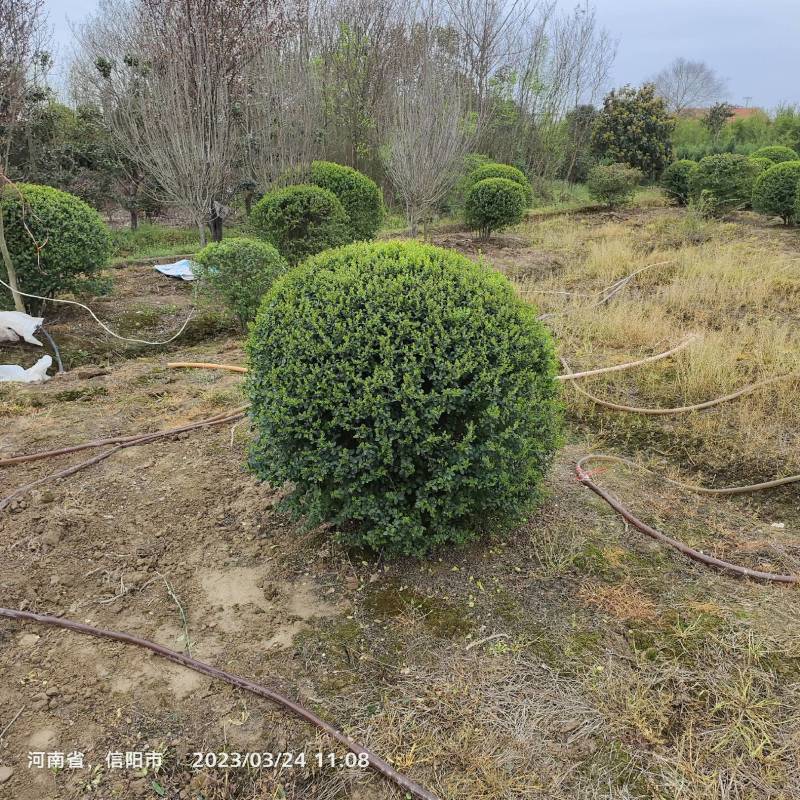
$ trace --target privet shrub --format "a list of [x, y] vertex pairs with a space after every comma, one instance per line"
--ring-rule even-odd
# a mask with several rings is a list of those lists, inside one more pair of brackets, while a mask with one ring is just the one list
[[255, 239], [233, 238], [207, 245], [195, 258], [196, 265], [197, 291], [202, 295], [222, 303], [235, 315], [244, 329], [254, 319], [262, 297], [271, 287], [277, 277], [289, 269], [287, 263], [272, 244]]
[[[21, 183], [0, 190], [0, 213], [2, 213], [6, 240], [17, 275], [20, 290], [45, 297], [51, 297], [60, 293], [80, 291], [92, 287], [92, 279], [105, 265], [111, 253], [111, 238], [106, 226], [96, 211], [74, 195], [46, 186]], [[40, 301], [24, 298], [28, 310], [35, 311], [41, 305]], [[0, 274], [7, 283], [5, 268], [0, 258]], [[30, 235], [42, 246], [38, 260], [36, 247]], [[0, 286], [3, 296], [11, 296], [11, 292]]]
[[471, 153], [464, 156], [461, 167], [458, 171], [459, 177], [455, 184], [441, 204], [440, 209], [441, 213], [463, 213], [467, 193], [472, 186], [471, 177], [473, 172], [484, 165], [494, 163], [488, 156], [476, 153]]
[[787, 161], [794, 161], [800, 158], [797, 152], [788, 146], [776, 145], [762, 147], [750, 154], [750, 158], [768, 158], [774, 163], [779, 163]]
[[774, 165], [760, 174], [756, 179], [754, 186], [752, 203], [754, 209], [770, 216], [778, 216], [788, 225], [796, 219], [796, 200], [798, 188], [800, 184], [800, 160], [795, 161], [785, 161]]
[[341, 203], [331, 191], [318, 186], [301, 184], [284, 187], [265, 194], [252, 210], [250, 221], [253, 229], [258, 236], [274, 245], [285, 259], [293, 265], [320, 251], [348, 243], [351, 239], [350, 220]]
[[384, 219], [384, 210], [382, 194], [377, 184], [367, 176], [352, 168], [331, 162], [316, 161], [311, 164], [310, 182], [332, 192], [339, 200], [349, 217], [353, 240], [368, 240], [373, 239]]
[[703, 157], [690, 177], [691, 196], [704, 214], [718, 216], [735, 209], [745, 207], [751, 200], [754, 180], [759, 168], [753, 161], [744, 155], [727, 153]]
[[478, 231], [481, 238], [486, 239], [494, 231], [516, 224], [522, 220], [526, 205], [524, 189], [517, 183], [505, 178], [486, 178], [474, 184], [468, 191], [465, 206], [465, 221], [471, 230]]
[[687, 159], [683, 159], [674, 162], [668, 166], [662, 175], [662, 186], [669, 197], [682, 206], [687, 205], [689, 201], [690, 193], [690, 181], [691, 175], [698, 163]]
[[533, 195], [532, 188], [530, 182], [522, 171], [511, 165], [496, 163], [488, 163], [475, 169], [468, 177], [470, 187], [483, 180], [490, 178], [504, 178], [518, 184], [524, 190], [526, 207], [532, 205]]
[[773, 161], [765, 157], [760, 157], [748, 156], [749, 160], [757, 167], [756, 174], [757, 176], [774, 165], [776, 162]]
[[642, 176], [641, 171], [626, 164], [616, 163], [615, 164], [595, 166], [588, 172], [587, 187], [591, 196], [608, 207], [616, 207], [629, 201], [633, 196]]
[[552, 342], [532, 307], [518, 299], [506, 278], [454, 252], [414, 242], [359, 243], [318, 255], [277, 281], [263, 302], [248, 341], [249, 366], [248, 387], [256, 436], [249, 462], [258, 476], [276, 486], [291, 482], [295, 490], [287, 502], [314, 523], [325, 520], [335, 523], [346, 542], [390, 553], [422, 554], [443, 543], [468, 541], [490, 525], [516, 523], [541, 495], [542, 480], [558, 442], [561, 421]]

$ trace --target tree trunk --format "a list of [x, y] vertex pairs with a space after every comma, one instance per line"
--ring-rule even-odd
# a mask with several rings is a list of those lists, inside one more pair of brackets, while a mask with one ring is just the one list
[[130, 230], [138, 230], [138, 211], [135, 207], [129, 208], [130, 218]]
[[6, 243], [3, 217], [0, 211], [0, 252], [2, 256], [12, 294], [14, 300], [15, 310], [22, 313], [26, 311], [22, 297], [19, 293], [19, 286], [15, 269]]
[[203, 221], [198, 221], [198, 226], [200, 243], [201, 247], [206, 247], [206, 238], [205, 225]]
[[209, 225], [211, 231], [212, 241], [217, 242], [222, 241], [223, 235], [223, 219], [217, 212], [215, 204], [212, 204], [212, 209], [211, 209]]

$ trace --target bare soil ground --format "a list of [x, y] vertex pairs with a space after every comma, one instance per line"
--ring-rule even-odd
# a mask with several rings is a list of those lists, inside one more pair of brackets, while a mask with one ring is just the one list
[[[739, 581], [694, 565], [629, 528], [573, 477], [576, 457], [600, 447], [654, 463], [692, 478], [717, 479], [719, 428], [693, 428], [692, 447], [681, 424], [662, 420], [645, 429], [576, 404], [565, 391], [570, 417], [568, 440], [550, 477], [548, 500], [520, 530], [425, 560], [385, 561], [341, 548], [324, 528], [310, 529], [279, 511], [280, 491], [260, 484], [246, 471], [247, 424], [198, 432], [127, 450], [71, 478], [41, 486], [0, 516], [0, 605], [65, 616], [148, 638], [282, 690], [368, 745], [446, 800], [457, 798], [794, 798], [800, 796], [800, 606], [796, 588]], [[317, 764], [317, 754], [344, 751], [270, 704], [131, 647], [54, 629], [0, 621], [0, 732], [0, 793], [21, 800], [96, 798], [349, 798], [373, 800], [403, 796], [380, 778], [363, 770]], [[162, 349], [122, 344], [101, 336], [79, 310], [59, 311], [51, 328], [74, 370], [42, 386], [0, 388], [0, 456], [63, 446], [106, 435], [154, 430], [209, 416], [242, 403], [241, 376], [224, 372], [167, 370], [167, 359], [243, 363], [240, 338], [221, 313], [205, 308], [186, 339]], [[753, 567], [800, 572], [800, 512], [797, 485], [754, 497], [701, 499], [632, 472], [610, 468], [597, 477], [645, 519], [698, 548]], [[616, 225], [652, 238], [651, 224], [682, 214], [665, 208], [573, 218], [570, 229], [522, 228], [485, 246], [453, 231], [436, 242], [483, 258], [526, 288], [577, 288], [569, 281]], [[192, 301], [190, 287], [159, 277], [147, 266], [117, 270], [114, 294], [94, 305], [102, 318], [129, 335], [163, 339], [180, 326]], [[306, 753], [306, 765], [276, 769], [190, 767], [195, 751]], [[583, 348], [564, 327], [561, 341], [578, 366], [597, 366], [656, 351], [659, 340]], [[80, 454], [1, 470], [2, 494], [86, 456]], [[105, 755], [129, 751], [165, 753], [160, 770], [110, 768]], [[788, 466], [791, 459], [754, 460], [745, 444], [728, 437], [732, 472]], [[31, 752], [84, 752], [83, 769], [28, 768]], [[657, 380], [619, 384], [635, 401], [680, 378], [680, 370], [661, 364]], [[793, 446], [796, 432], [783, 420], [783, 437], [762, 443], [771, 453]], [[587, 274], [601, 287], [606, 275], [593, 261]], [[673, 248], [683, 256], [700, 244], [682, 239]], [[793, 240], [780, 241], [797, 271]], [[580, 246], [563, 245], [580, 230]]]

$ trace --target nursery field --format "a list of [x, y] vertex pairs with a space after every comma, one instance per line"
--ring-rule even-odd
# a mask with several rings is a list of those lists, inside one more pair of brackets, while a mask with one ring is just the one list
[[[245, 421], [131, 447], [63, 480], [43, 483], [0, 513], [0, 589], [7, 607], [63, 616], [143, 637], [285, 692], [446, 800], [596, 799], [787, 800], [800, 796], [800, 601], [796, 586], [743, 580], [711, 570], [640, 534], [576, 479], [575, 463], [590, 452], [618, 455], [678, 481], [711, 487], [751, 484], [800, 473], [800, 233], [742, 212], [729, 221], [705, 220], [650, 193], [629, 209], [555, 214], [533, 213], [521, 224], [483, 243], [452, 226], [430, 232], [431, 241], [499, 269], [545, 315], [566, 372], [623, 364], [666, 351], [693, 337], [673, 357], [628, 370], [563, 384], [567, 437], [548, 478], [546, 501], [520, 529], [421, 559], [380, 560], [333, 544], [326, 527], [307, 528], [278, 509], [282, 491], [259, 483], [244, 467], [250, 433]], [[114, 798], [381, 800], [405, 795], [375, 773], [344, 763], [344, 749], [265, 701], [131, 647], [48, 627], [10, 623], [0, 626], [0, 756], [5, 768], [0, 796], [23, 800]], [[71, 371], [41, 386], [0, 387], [0, 457], [176, 426], [236, 408], [245, 402], [240, 373], [169, 369], [168, 360], [244, 364], [243, 338], [222, 314], [203, 306], [177, 340], [161, 348], [106, 339], [79, 309], [62, 308], [47, 323]], [[692, 493], [635, 468], [600, 462], [589, 466], [594, 480], [645, 521], [702, 552], [764, 572], [800, 574], [800, 506], [797, 483], [751, 494], [716, 497]], [[112, 268], [114, 291], [91, 302], [100, 318], [127, 336], [163, 341], [182, 325], [193, 302], [191, 287], [156, 274], [148, 264]], [[75, 455], [1, 468], [2, 494], [84, 458]], [[210, 758], [194, 769], [195, 753], [291, 753], [280, 768], [228, 767]], [[84, 753], [81, 769], [28, 769], [28, 752]], [[114, 768], [105, 755], [132, 751], [164, 753], [161, 767]], [[703, 410], [642, 414], [700, 404], [757, 383], [755, 390]], [[640, 411], [610, 409], [586, 394]]]

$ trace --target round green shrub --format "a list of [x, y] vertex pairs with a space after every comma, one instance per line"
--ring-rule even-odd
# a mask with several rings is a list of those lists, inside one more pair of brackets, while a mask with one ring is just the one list
[[358, 243], [320, 254], [278, 280], [263, 301], [248, 341], [250, 410], [257, 435], [249, 461], [257, 475], [277, 487], [288, 481], [295, 487], [288, 504], [314, 522], [333, 521], [346, 542], [394, 554], [422, 554], [443, 543], [468, 541], [490, 526], [515, 523], [541, 497], [542, 481], [559, 440], [561, 419], [552, 342], [532, 307], [518, 299], [508, 279], [451, 251], [417, 242]]
[[668, 166], [662, 175], [662, 186], [669, 197], [676, 201], [678, 205], [684, 206], [688, 204], [690, 195], [690, 179], [693, 172], [696, 168], [697, 162], [686, 159], [682, 159], [674, 162]]
[[759, 169], [758, 165], [745, 155], [726, 153], [703, 157], [690, 177], [690, 187], [692, 199], [698, 202], [704, 214], [718, 216], [738, 208], [746, 207], [751, 201], [754, 181]]
[[776, 145], [762, 147], [750, 154], [750, 158], [768, 158], [774, 163], [779, 163], [787, 161], [794, 161], [800, 158], [797, 152], [788, 146]]
[[250, 219], [252, 228], [259, 237], [273, 244], [288, 262], [293, 265], [318, 252], [348, 243], [351, 239], [350, 220], [341, 203], [331, 191], [318, 186], [299, 184], [285, 187], [266, 193], [253, 208]]
[[776, 163], [770, 159], [765, 157], [760, 157], [748, 156], [749, 160], [757, 167], [757, 175], [763, 172], [771, 167]]
[[786, 161], [774, 165], [760, 174], [755, 180], [752, 203], [755, 210], [770, 216], [778, 216], [788, 225], [796, 219], [796, 199], [798, 188], [800, 184], [800, 160]]
[[590, 195], [604, 205], [613, 208], [629, 202], [642, 178], [642, 171], [623, 163], [614, 163], [614, 164], [594, 166], [588, 173], [587, 186]]
[[277, 278], [290, 267], [274, 246], [266, 242], [255, 239], [241, 238], [231, 238], [207, 245], [195, 258], [196, 266], [194, 270], [197, 279], [197, 291], [201, 295], [221, 303], [234, 313], [243, 328], [255, 318], [261, 300]]
[[314, 161], [311, 166], [310, 175], [310, 182], [332, 192], [339, 200], [349, 217], [353, 240], [370, 240], [374, 238], [384, 220], [384, 209], [382, 193], [377, 184], [367, 176], [353, 168], [326, 161]]
[[465, 220], [470, 229], [478, 231], [481, 238], [486, 239], [492, 232], [518, 223], [522, 220], [526, 206], [525, 190], [517, 183], [505, 178], [486, 178], [474, 184], [468, 191], [465, 204]]
[[523, 172], [514, 166], [500, 163], [490, 163], [478, 167], [470, 173], [468, 180], [470, 187], [483, 180], [490, 178], [501, 178], [510, 180], [522, 187], [525, 193], [525, 201], [526, 207], [530, 206], [533, 200], [533, 196], [531, 184]]
[[[16, 270], [20, 290], [45, 297], [92, 288], [92, 278], [106, 265], [112, 249], [110, 233], [98, 213], [78, 197], [51, 187], [32, 184], [20, 183], [0, 190], [0, 213], [2, 213], [6, 240], [12, 261]], [[41, 305], [40, 301], [24, 298], [28, 310], [36, 310]], [[0, 274], [7, 283], [5, 268], [0, 258]], [[38, 256], [31, 234], [39, 245], [43, 245]], [[4, 296], [11, 296], [11, 292], [0, 286]]]

